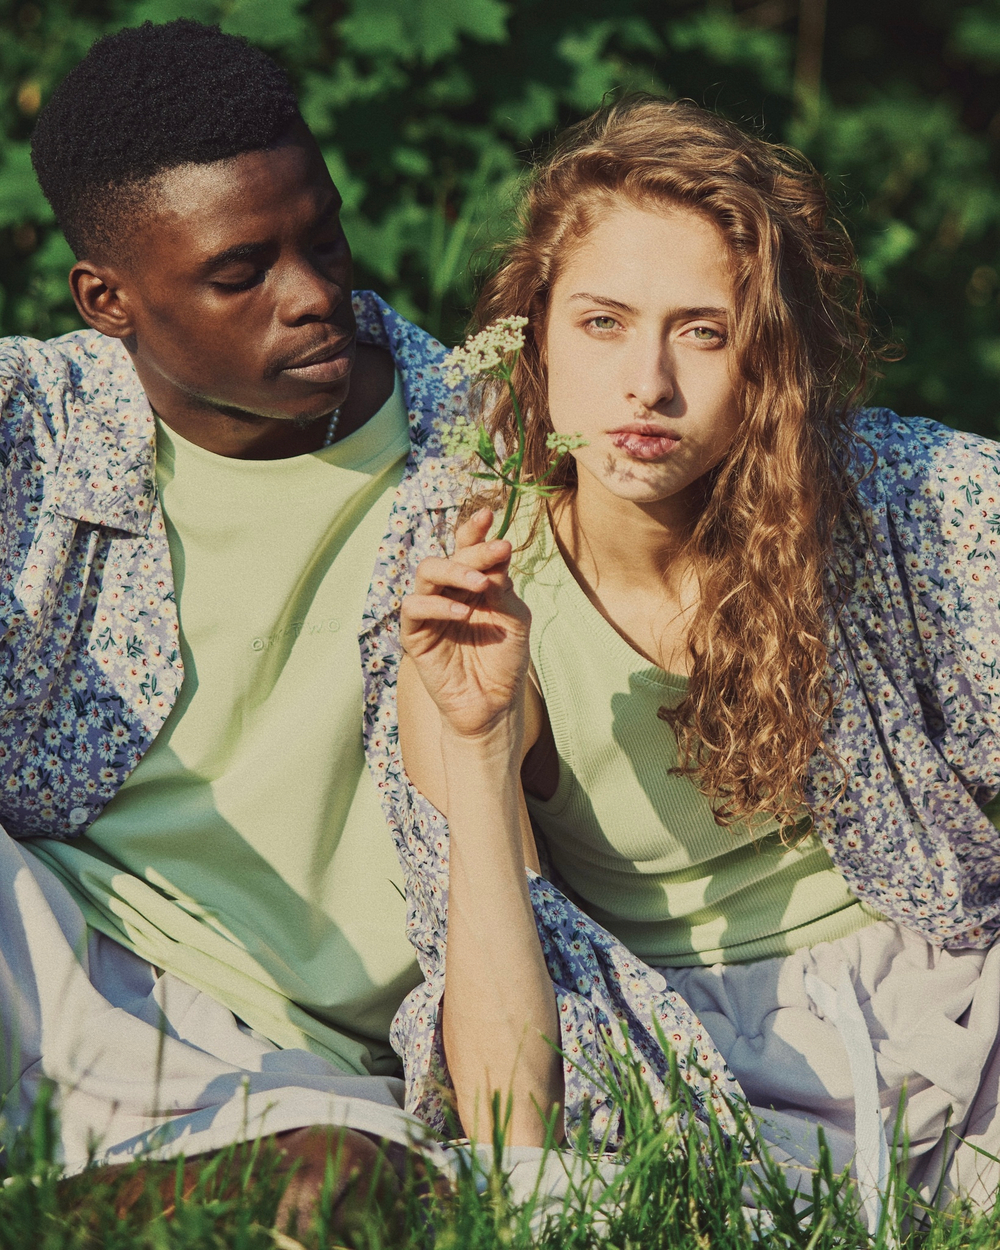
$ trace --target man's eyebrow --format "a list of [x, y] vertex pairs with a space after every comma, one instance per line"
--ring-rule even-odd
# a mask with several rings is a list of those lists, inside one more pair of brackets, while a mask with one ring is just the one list
[[[205, 260], [201, 267], [203, 271], [210, 272], [224, 267], [229, 264], [254, 259], [268, 248], [269, 244], [265, 242], [244, 242], [225, 249]], [[314, 228], [324, 225], [330, 220], [338, 215], [342, 207], [342, 201], [339, 195], [335, 195], [328, 203], [314, 221]]]
[[[637, 310], [628, 304], [608, 296], [586, 292], [579, 292], [569, 296], [570, 301], [575, 301], [596, 304], [627, 314], [634, 314]], [[698, 306], [675, 309], [674, 317], [692, 318], [707, 317], [726, 320], [731, 313], [726, 308], [714, 306]]]
[[268, 246], [264, 243], [252, 243], [248, 242], [235, 245], [212, 256], [202, 263], [202, 269], [208, 271], [219, 269], [231, 263], [253, 259]]

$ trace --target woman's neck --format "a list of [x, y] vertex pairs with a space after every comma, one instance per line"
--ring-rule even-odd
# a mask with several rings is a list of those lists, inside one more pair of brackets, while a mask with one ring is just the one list
[[552, 509], [552, 523], [560, 545], [589, 584], [641, 588], [661, 592], [673, 579], [673, 574], [681, 572], [678, 561], [703, 505], [700, 491], [687, 491], [683, 500], [673, 498], [648, 504], [620, 498], [601, 486], [593, 488], [583, 479], [575, 490], [557, 498]]
[[662, 668], [675, 672], [688, 672], [687, 627], [698, 602], [697, 583], [684, 549], [703, 499], [700, 490], [695, 499], [659, 501], [649, 505], [620, 498], [603, 489], [590, 490], [585, 486], [556, 500], [551, 510], [553, 530], [565, 559], [584, 591], [602, 614], [634, 648]]

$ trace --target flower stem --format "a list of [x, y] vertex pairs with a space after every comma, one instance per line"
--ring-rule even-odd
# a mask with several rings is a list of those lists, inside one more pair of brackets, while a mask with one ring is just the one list
[[526, 447], [526, 437], [523, 417], [512, 380], [513, 370], [520, 352], [516, 352], [510, 366], [502, 366], [501, 373], [509, 390], [518, 433], [518, 442], [512, 469], [509, 497], [500, 527], [495, 537], [501, 540], [506, 534], [512, 521], [520, 489], [520, 478]]

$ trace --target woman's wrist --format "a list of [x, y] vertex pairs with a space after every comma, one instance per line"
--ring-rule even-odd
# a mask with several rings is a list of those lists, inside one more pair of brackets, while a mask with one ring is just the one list
[[454, 839], [462, 842], [469, 831], [478, 838], [487, 829], [493, 830], [489, 840], [495, 839], [503, 828], [520, 847], [519, 809], [521, 744], [523, 737], [523, 726], [504, 724], [495, 726], [489, 732], [473, 736], [442, 733], [441, 746], [449, 825]]
[[481, 763], [496, 767], [497, 763], [511, 763], [518, 773], [524, 734], [524, 722], [523, 709], [509, 710], [475, 731], [456, 730], [443, 719], [441, 729], [441, 748], [447, 769], [449, 759], [461, 760], [464, 767]]

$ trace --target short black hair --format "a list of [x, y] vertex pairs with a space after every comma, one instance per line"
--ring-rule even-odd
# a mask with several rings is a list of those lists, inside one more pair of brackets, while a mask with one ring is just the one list
[[84, 58], [60, 84], [38, 118], [31, 144], [32, 162], [43, 191], [76, 257], [115, 256], [123, 247], [127, 224], [141, 207], [143, 185], [159, 173], [190, 162], [208, 163], [272, 147], [301, 119], [296, 97], [284, 72], [272, 59], [242, 38], [187, 18], [163, 24], [146, 23], [97, 39]]

